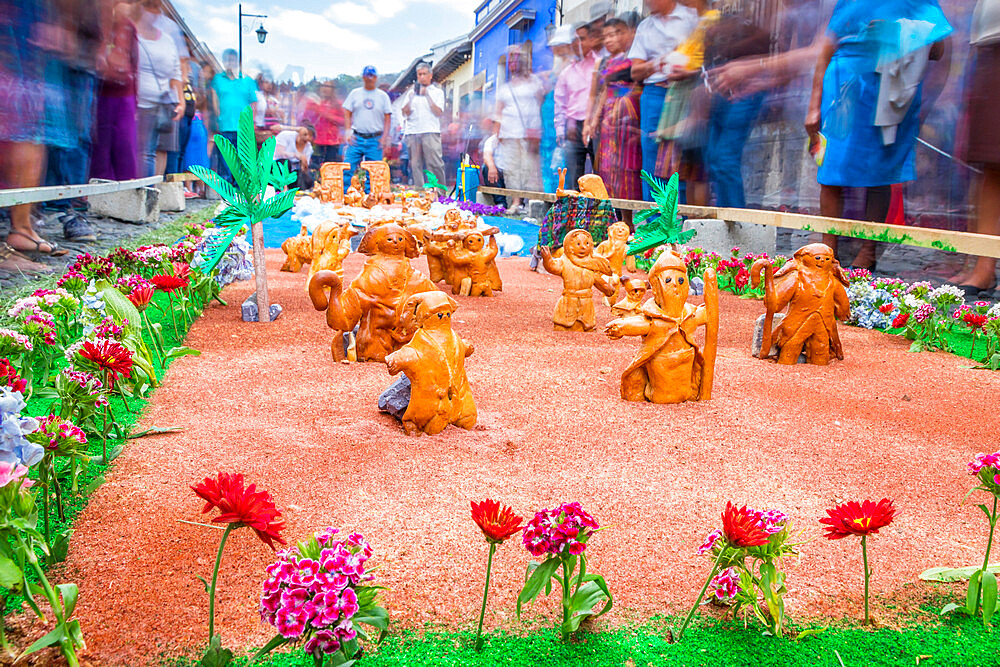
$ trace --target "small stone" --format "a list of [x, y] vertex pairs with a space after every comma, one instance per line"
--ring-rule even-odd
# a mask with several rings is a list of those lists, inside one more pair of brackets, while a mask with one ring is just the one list
[[[258, 305], [257, 303], [256, 292], [254, 292], [242, 303], [242, 319], [246, 322], [255, 322], [259, 321]], [[270, 306], [270, 320], [273, 321], [279, 317], [282, 311], [282, 307], [278, 304], [271, 303]]]
[[[751, 355], [758, 358], [763, 339], [763, 329], [764, 321], [766, 316], [762, 314], [756, 319], [751, 348]], [[783, 313], [775, 313], [772, 322], [772, 342], [774, 332], [778, 329], [785, 316]], [[769, 356], [775, 357], [779, 354], [780, 350], [777, 345], [772, 343]], [[807, 363], [807, 358], [803, 352], [799, 357], [797, 363]]]
[[607, 367], [601, 367], [598, 371], [602, 374], [609, 374], [612, 372], [612, 368], [605, 366]]
[[704, 294], [704, 279], [696, 277], [691, 279], [690, 284], [690, 293], [696, 296]]
[[388, 413], [397, 419], [401, 421], [410, 401], [411, 384], [409, 379], [405, 374], [401, 374], [400, 377], [381, 394], [378, 399], [378, 406], [380, 411]]

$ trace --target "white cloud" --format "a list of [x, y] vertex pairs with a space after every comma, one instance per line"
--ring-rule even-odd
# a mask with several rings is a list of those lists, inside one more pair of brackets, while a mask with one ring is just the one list
[[321, 15], [299, 10], [282, 10], [273, 17], [269, 17], [266, 24], [270, 30], [295, 40], [320, 44], [332, 50], [343, 51], [368, 51], [378, 49], [380, 45], [375, 40], [336, 25]]
[[326, 17], [337, 23], [345, 23], [359, 25], [375, 25], [382, 19], [370, 6], [360, 4], [353, 2], [340, 2], [330, 6], [323, 14]]

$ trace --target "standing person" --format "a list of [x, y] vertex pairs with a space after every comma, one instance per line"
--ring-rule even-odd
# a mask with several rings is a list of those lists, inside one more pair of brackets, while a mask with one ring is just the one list
[[[183, 162], [181, 166], [182, 172], [190, 171], [191, 166], [199, 166], [205, 168], [210, 168], [209, 156], [210, 150], [207, 131], [204, 116], [206, 112], [207, 104], [206, 97], [202, 95], [197, 98], [195, 115], [192, 119], [187, 143], [183, 148]], [[205, 184], [196, 180], [192, 185], [192, 189], [184, 194], [188, 197], [203, 196]]]
[[368, 65], [362, 70], [363, 86], [352, 90], [344, 101], [345, 125], [348, 129], [346, 139], [345, 159], [350, 165], [350, 170], [344, 173], [346, 187], [363, 160], [379, 161], [383, 160], [383, 151], [389, 147], [392, 112], [391, 100], [386, 92], [378, 88], [378, 73], [374, 66]]
[[[508, 49], [506, 66], [509, 81], [498, 87], [496, 97], [497, 115], [500, 119], [499, 140], [506, 168], [504, 175], [507, 186], [515, 190], [538, 191], [541, 187], [540, 145], [541, 135], [541, 123], [540, 106], [546, 91], [540, 80], [532, 74], [521, 47], [513, 46]], [[513, 197], [508, 212], [523, 212], [520, 197]]]
[[[965, 159], [980, 166], [983, 172], [979, 184], [977, 212], [968, 231], [1000, 237], [1000, 125], [996, 121], [996, 111], [1000, 98], [1000, 0], [979, 0], [974, 11], [970, 42], [973, 50], [969, 60], [972, 70], [970, 76], [966, 126], [968, 130]], [[971, 297], [981, 292], [988, 293], [996, 287], [996, 258], [970, 257], [962, 271], [948, 281], [959, 286]]]
[[[645, 84], [640, 99], [640, 121], [643, 170], [654, 174], [658, 153], [658, 145], [655, 136], [668, 86], [666, 70], [667, 58], [687, 37], [698, 23], [698, 15], [696, 11], [673, 0], [645, 0], [645, 4], [651, 13], [639, 25], [628, 55], [632, 62], [631, 74], [634, 81]], [[643, 181], [642, 188], [644, 200], [651, 199], [648, 185]]]
[[[919, 17], [925, 31], [923, 37], [907, 35], [908, 50], [897, 47], [899, 57], [923, 58], [924, 62], [939, 59], [944, 50], [942, 39], [952, 30], [935, 0], [888, 0], [875, 4], [862, 0], [840, 0], [834, 10], [815, 70], [811, 100], [805, 126], [820, 162], [817, 179], [821, 186], [820, 207], [822, 216], [843, 217], [843, 187], [866, 187], [866, 220], [884, 222], [888, 214], [891, 185], [916, 179], [915, 145], [920, 123], [919, 118], [922, 70], [909, 67], [899, 69], [907, 81], [879, 73], [879, 61], [891, 56], [878, 51], [892, 48], [890, 34]], [[855, 268], [875, 269], [875, 242], [866, 241], [853, 261]], [[887, 92], [895, 124], [875, 125], [883, 111], [882, 92]], [[838, 237], [824, 233], [824, 242], [836, 251]], [[910, 88], [911, 96], [908, 106], [899, 90], [896, 86]], [[919, 75], [914, 81], [907, 78], [915, 73]], [[886, 91], [880, 91], [880, 86], [892, 86]]]
[[546, 90], [540, 109], [542, 128], [540, 144], [540, 163], [542, 167], [542, 180], [544, 192], [554, 193], [558, 187], [558, 172], [565, 167], [565, 157], [557, 142], [555, 123], [555, 106], [554, 101], [555, 85], [559, 75], [572, 61], [572, 51], [571, 47], [574, 37], [573, 25], [565, 24], [556, 28], [549, 37], [548, 44], [552, 52], [553, 65], [550, 71], [537, 74], [544, 84]]
[[[51, 55], [36, 36], [49, 27], [45, 22], [44, 9], [40, 0], [0, 0], [0, 15], [8, 28], [0, 31], [0, 89], [10, 92], [0, 96], [0, 188], [33, 188], [40, 184], [44, 170], [46, 129], [46, 83], [44, 73], [46, 61]], [[54, 255], [67, 253], [55, 244], [42, 238], [32, 227], [30, 203], [10, 207], [10, 233], [0, 246], [0, 270], [12, 273], [36, 273], [46, 271], [46, 266], [33, 261], [18, 251]]]
[[[216, 118], [216, 131], [236, 146], [240, 114], [247, 105], [256, 106], [257, 98], [257, 87], [254, 79], [238, 74], [238, 53], [233, 49], [228, 49], [223, 52], [223, 65], [226, 71], [215, 74], [211, 82], [213, 116]], [[232, 183], [233, 178], [227, 165], [221, 156], [217, 156], [220, 176]]]
[[[489, 134], [482, 142], [481, 152], [483, 164], [481, 168], [482, 184], [491, 187], [506, 188], [503, 173], [504, 168], [498, 134], [500, 124], [495, 117], [487, 117], [483, 122], [484, 127]], [[506, 197], [502, 195], [482, 195], [492, 198], [493, 205], [507, 207]]]
[[573, 60], [559, 75], [556, 82], [554, 98], [555, 106], [555, 126], [558, 145], [562, 147], [566, 162], [567, 173], [566, 180], [567, 187], [574, 189], [580, 176], [584, 174], [588, 155], [595, 162], [592, 144], [589, 137], [585, 138], [583, 128], [587, 117], [590, 90], [597, 62], [594, 47], [598, 43], [592, 38], [589, 26], [580, 26], [577, 30], [572, 45]]
[[102, 4], [102, 25], [106, 32], [97, 61], [99, 78], [96, 116], [94, 125], [90, 171], [90, 178], [116, 180], [130, 180], [138, 177], [137, 148], [136, 104], [138, 65], [138, 38], [132, 19], [125, 7], [114, 0], [105, 0]]
[[614, 18], [607, 21], [604, 28], [604, 43], [610, 55], [601, 65], [599, 70], [592, 113], [584, 129], [584, 140], [588, 141], [595, 136], [599, 137], [598, 160], [598, 172], [612, 197], [626, 199], [639, 199], [642, 195], [640, 172], [642, 164], [639, 118], [639, 104], [641, 89], [631, 78], [631, 61], [626, 54], [634, 36], [634, 29], [621, 19]]
[[[48, 99], [46, 107], [50, 127], [58, 127], [60, 137], [48, 142], [45, 185], [56, 186], [86, 183], [89, 171], [97, 78], [96, 65], [97, 54], [101, 41], [100, 14], [82, 0], [66, 0], [50, 5], [51, 18], [61, 31], [61, 39], [55, 40], [59, 47], [47, 63], [46, 76], [51, 89], [60, 99]], [[92, 241], [97, 240], [89, 221], [79, 210], [85, 207], [83, 199], [63, 199], [46, 202], [44, 206], [62, 226], [64, 238], [69, 241]]]
[[315, 130], [311, 125], [307, 124], [299, 128], [280, 131], [276, 136], [276, 144], [274, 156], [274, 160], [283, 160], [287, 162], [290, 171], [297, 171], [297, 187], [301, 190], [310, 190], [313, 186], [313, 180], [309, 171], [309, 167], [313, 151], [312, 143], [315, 139]]
[[[141, 10], [137, 24], [137, 30], [139, 42], [138, 111], [138, 143], [145, 176], [151, 176], [165, 173], [168, 152], [178, 151], [178, 122], [185, 110], [181, 80], [180, 60], [175, 43], [171, 37], [156, 27], [154, 21], [156, 14]], [[145, 3], [155, 3], [159, 0], [145, 0]]]
[[342, 106], [337, 98], [333, 81], [324, 81], [319, 87], [318, 98], [308, 100], [302, 119], [312, 124], [316, 131], [316, 137], [312, 159], [312, 168], [318, 170], [323, 163], [341, 161], [342, 156], [341, 141], [344, 125], [344, 114]]
[[429, 63], [419, 63], [416, 69], [417, 82], [407, 93], [401, 110], [406, 119], [404, 126], [404, 139], [409, 152], [409, 163], [415, 187], [419, 190], [424, 189], [425, 177], [424, 170], [429, 170], [443, 187], [445, 177], [441, 137], [441, 117], [444, 111], [444, 92], [432, 80], [432, 71]]

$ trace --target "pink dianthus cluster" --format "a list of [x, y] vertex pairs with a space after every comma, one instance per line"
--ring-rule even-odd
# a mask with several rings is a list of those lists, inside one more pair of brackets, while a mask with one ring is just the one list
[[373, 551], [362, 535], [355, 532], [340, 540], [334, 540], [337, 529], [328, 528], [315, 535], [322, 549], [318, 560], [303, 557], [295, 546], [279, 553], [279, 559], [266, 569], [268, 577], [264, 582], [260, 608], [261, 620], [272, 625], [283, 637], [291, 639], [308, 638], [303, 649], [315, 657], [334, 653], [340, 649], [341, 643], [354, 639], [356, 635], [351, 619], [359, 611], [358, 598], [353, 586], [371, 579], [365, 572], [365, 564]]
[[990, 454], [978, 453], [974, 456], [973, 460], [968, 463], [968, 472], [973, 475], [979, 475], [984, 468], [991, 468], [997, 473], [994, 479], [995, 483], [1000, 484], [1000, 451]]
[[723, 570], [710, 581], [711, 595], [715, 600], [721, 602], [733, 599], [742, 590], [739, 584], [740, 577], [736, 567], [730, 567]]
[[522, 540], [528, 551], [534, 556], [539, 557], [547, 553], [558, 555], [566, 553], [577, 555], [585, 551], [587, 538], [599, 527], [598, 523], [583, 509], [578, 502], [565, 503], [554, 509], [544, 509], [536, 513], [533, 519], [526, 524], [522, 533]]
[[54, 414], [38, 419], [40, 427], [38, 432], [48, 438], [48, 443], [43, 445], [48, 449], [60, 453], [69, 453], [82, 447], [88, 443], [84, 431], [72, 423]]
[[913, 315], [914, 319], [918, 322], [921, 323], [925, 322], [932, 317], [936, 310], [935, 305], [928, 303], [924, 303], [917, 308]]

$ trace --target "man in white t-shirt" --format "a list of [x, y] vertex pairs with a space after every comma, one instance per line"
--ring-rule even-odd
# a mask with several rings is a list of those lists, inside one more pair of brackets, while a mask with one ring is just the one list
[[298, 128], [280, 131], [276, 136], [276, 143], [274, 159], [288, 161], [290, 170], [298, 172], [297, 186], [304, 190], [311, 189], [313, 180], [309, 172], [309, 166], [313, 152], [312, 143], [315, 139], [315, 129], [308, 123]]
[[402, 108], [402, 113], [406, 120], [404, 124], [404, 139], [409, 151], [410, 167], [416, 189], [423, 189], [425, 181], [424, 170], [430, 171], [443, 187], [445, 180], [442, 151], [440, 121], [444, 106], [444, 93], [432, 80], [432, 73], [430, 65], [426, 63], [419, 63], [416, 70], [417, 82], [406, 94]]
[[343, 103], [346, 130], [346, 144], [345, 159], [350, 165], [350, 170], [345, 173], [345, 187], [349, 186], [351, 178], [363, 160], [378, 161], [383, 160], [383, 151], [388, 145], [392, 111], [392, 107], [389, 95], [377, 87], [378, 78], [377, 71], [374, 66], [366, 66], [363, 70], [363, 86], [352, 90]]
[[[632, 62], [631, 74], [634, 82], [645, 84], [640, 100], [640, 120], [642, 155], [642, 168], [651, 174], [655, 173], [658, 148], [655, 136], [667, 90], [667, 73], [666, 58], [687, 38], [697, 25], [699, 19], [697, 11], [674, 0], [646, 0], [646, 5], [652, 13], [639, 24], [628, 56]], [[643, 199], [651, 201], [649, 186], [643, 181]]]

